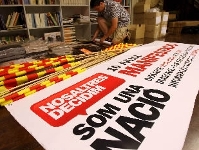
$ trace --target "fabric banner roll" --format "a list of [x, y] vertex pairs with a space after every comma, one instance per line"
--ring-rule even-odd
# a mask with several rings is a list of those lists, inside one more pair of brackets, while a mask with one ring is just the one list
[[134, 48], [110, 60], [89, 69], [83, 73], [49, 87], [30, 96], [19, 100], [6, 107], [18, 122], [47, 150], [78, 150], [82, 149], [87, 150], [181, 150], [186, 136], [194, 106], [196, 96], [198, 92], [199, 86], [197, 82], [199, 74], [199, 46], [187, 44], [156, 41], [155, 42]]

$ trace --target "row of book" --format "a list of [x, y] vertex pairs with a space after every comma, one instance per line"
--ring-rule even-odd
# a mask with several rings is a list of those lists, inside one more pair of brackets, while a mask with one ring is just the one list
[[22, 4], [22, 0], [0, 0], [0, 5], [11, 5]]
[[[53, 4], [59, 4], [59, 0], [23, 0], [23, 2], [22, 4], [22, 0], [0, 0], [0, 5], [9, 5], [24, 4], [38, 5]], [[60, 3], [66, 5], [88, 5], [87, 2], [87, 0], [60, 0]]]
[[61, 4], [68, 5], [88, 5], [87, 2], [87, 0], [60, 0]]
[[56, 0], [24, 0], [24, 4], [28, 4], [37, 5], [52, 4], [56, 4], [57, 3]]
[[[26, 23], [24, 13], [22, 12], [13, 12], [7, 16], [7, 21], [2, 14], [0, 14], [0, 30], [9, 30], [21, 28], [25, 28], [26, 27]], [[6, 22], [4, 21], [6, 20]]]
[[27, 23], [27, 27], [30, 28], [41, 28], [51, 26], [60, 26], [61, 24], [60, 16], [60, 12], [55, 12], [53, 13], [50, 12], [46, 13], [30, 13], [26, 14]]

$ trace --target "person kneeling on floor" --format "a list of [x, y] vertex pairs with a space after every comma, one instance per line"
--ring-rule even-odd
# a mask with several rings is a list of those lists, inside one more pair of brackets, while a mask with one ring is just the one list
[[130, 34], [128, 30], [128, 26], [130, 22], [130, 16], [126, 9], [119, 3], [115, 1], [109, 0], [92, 0], [90, 1], [90, 5], [91, 9], [93, 9], [98, 12], [98, 16], [97, 20], [98, 22], [98, 26], [96, 30], [92, 39], [94, 41], [98, 36], [101, 31], [103, 34], [103, 35], [100, 39], [100, 43], [102, 43], [105, 41], [111, 41], [113, 45], [116, 44], [122, 43], [123, 42], [127, 42], [130, 38]]

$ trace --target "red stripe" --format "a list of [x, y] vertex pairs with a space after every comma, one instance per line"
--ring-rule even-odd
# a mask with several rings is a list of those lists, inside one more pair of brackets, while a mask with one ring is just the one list
[[54, 80], [56, 84], [57, 83], [61, 81], [63, 81], [63, 79], [61, 78], [57, 78], [59, 79]]
[[10, 74], [4, 76], [5, 80], [7, 80], [11, 78], [15, 78], [16, 76], [16, 74], [14, 73]]
[[45, 88], [46, 88], [46, 86], [42, 86], [38, 88], [37, 87], [36, 91], [39, 91]]
[[5, 71], [0, 72], [0, 76], [4, 76], [8, 74], [8, 70], [3, 70]]
[[56, 72], [54, 68], [53, 68], [46, 70], [47, 75], [48, 74]]
[[61, 67], [66, 68], [72, 67], [71, 66], [71, 64], [66, 64]]
[[17, 86], [18, 85], [16, 79], [14, 78], [15, 79], [10, 79], [2, 81], [4, 82], [4, 85], [8, 85], [8, 84], [13, 86]]
[[27, 75], [26, 75], [28, 79], [28, 81], [32, 81], [31, 80], [39, 78], [37, 74], [35, 73]]
[[5, 100], [9, 100], [19, 96], [19, 94], [18, 93], [14, 93], [10, 95], [4, 97]]
[[65, 74], [67, 74], [73, 76], [77, 74], [78, 74], [78, 72], [70, 71]]
[[30, 87], [29, 87], [31, 91], [36, 89], [42, 86], [39, 84], [35, 85], [34, 85]]
[[20, 95], [18, 96], [11, 100], [15, 101], [19, 100], [25, 97], [24, 93], [23, 95]]

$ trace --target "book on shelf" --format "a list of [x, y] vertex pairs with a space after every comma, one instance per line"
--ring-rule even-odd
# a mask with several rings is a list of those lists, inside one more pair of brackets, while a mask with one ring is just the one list
[[17, 18], [17, 16], [18, 12], [13, 12], [11, 17], [10, 20], [9, 26], [13, 26], [16, 18]]
[[36, 28], [42, 27], [41, 26], [41, 21], [39, 13], [34, 13], [35, 24]]
[[13, 25], [14, 26], [16, 26], [19, 18], [20, 13], [17, 12], [17, 13], [14, 20]]
[[[57, 2], [54, 0], [25, 0], [26, 2], [26, 4], [33, 4], [36, 5], [34, 4], [39, 5], [50, 4], [54, 4]], [[28, 3], [28, 1], [29, 1], [29, 2]]]
[[32, 14], [26, 14], [27, 23], [27, 27], [30, 28], [36, 28], [36, 26], [34, 14], [30, 13]]
[[61, 4], [68, 5], [86, 5], [86, 3], [87, 5], [86, 0], [61, 0]]
[[31, 5], [35, 5], [36, 4], [36, 0], [29, 0], [29, 1]]
[[49, 12], [47, 14], [48, 18], [52, 21], [54, 26], [58, 26], [58, 23], [55, 19], [53, 15]]
[[24, 0], [24, 4], [30, 4], [30, 1], [28, 0]]
[[6, 24], [5, 24], [3, 15], [0, 14], [0, 30], [6, 30]]
[[130, 0], [125, 0], [125, 6], [130, 6]]
[[19, 18], [21, 14], [18, 12], [14, 12], [8, 15], [6, 23], [6, 27], [9, 27], [16, 26], [18, 23]]
[[52, 13], [48, 12], [49, 13], [36, 13], [26, 14], [26, 16], [27, 24], [28, 28], [43, 28], [49, 26], [59, 26], [60, 24], [59, 18], [60, 18], [59, 12]]
[[6, 25], [5, 23], [6, 27], [6, 28], [15, 26], [20, 25], [22, 25], [24, 29], [26, 27], [26, 23], [24, 13], [22, 12], [13, 12], [7, 16]]
[[0, 5], [11, 5], [22, 4], [22, 1], [20, 0], [0, 0]]
[[7, 28], [9, 26], [11, 18], [11, 14], [10, 13], [7, 17], [6, 26]]

